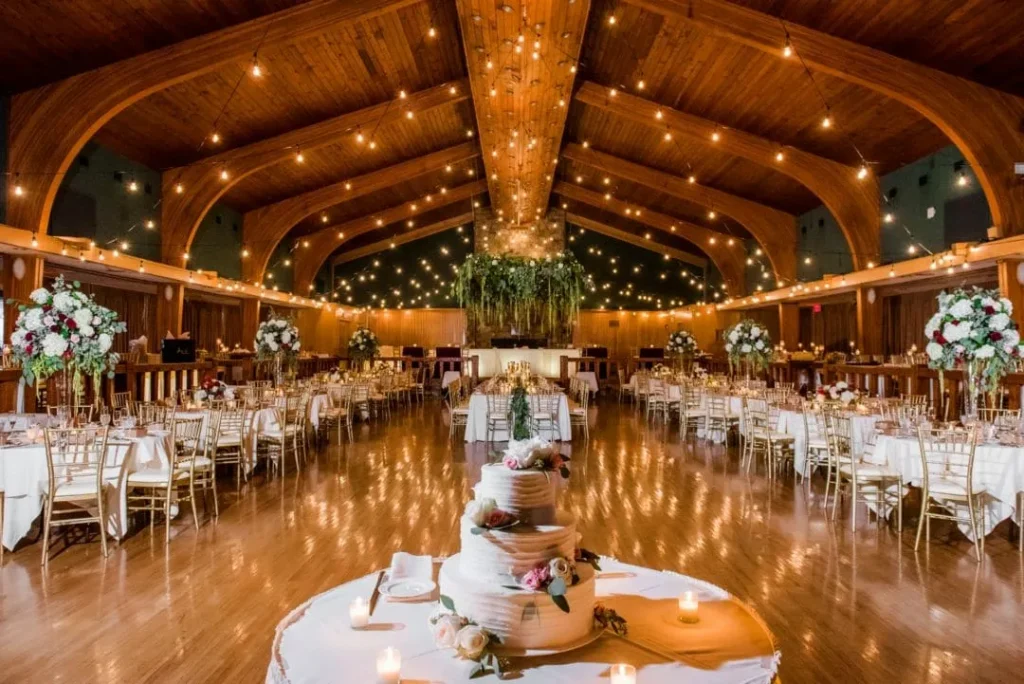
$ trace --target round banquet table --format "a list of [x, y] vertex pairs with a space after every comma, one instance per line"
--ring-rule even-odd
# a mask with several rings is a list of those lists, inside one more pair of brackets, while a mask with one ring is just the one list
[[[596, 590], [599, 603], [617, 611], [628, 622], [628, 635], [623, 639], [607, 632], [588, 646], [556, 655], [513, 658], [506, 671], [516, 671], [517, 681], [528, 683], [608, 683], [610, 665], [621, 662], [635, 665], [642, 684], [694, 683], [699, 684], [769, 684], [775, 676], [780, 658], [771, 633], [754, 611], [717, 586], [687, 576], [601, 559], [602, 572], [598, 576]], [[470, 663], [455, 657], [454, 651], [435, 648], [427, 619], [437, 604], [437, 595], [424, 602], [390, 602], [381, 596], [368, 629], [351, 630], [348, 607], [355, 597], [370, 598], [377, 576], [372, 574], [319, 594], [291, 612], [277, 627], [266, 679], [267, 684], [312, 684], [342, 681], [375, 682], [375, 654], [389, 646], [400, 650], [402, 681], [424, 684], [466, 682]], [[676, 620], [678, 595], [684, 591], [695, 591], [700, 602], [700, 622], [684, 625]], [[492, 673], [482, 680], [499, 681]]]

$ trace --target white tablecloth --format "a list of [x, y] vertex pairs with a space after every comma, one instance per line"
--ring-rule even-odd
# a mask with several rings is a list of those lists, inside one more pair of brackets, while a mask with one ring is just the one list
[[[983, 525], [985, 535], [989, 534], [1000, 521], [1013, 517], [1017, 503], [1017, 493], [1024, 490], [1024, 448], [998, 445], [979, 444], [975, 450], [974, 483], [985, 487], [988, 495]], [[865, 456], [865, 460], [882, 465], [887, 465], [901, 474], [905, 485], [920, 486], [923, 470], [918, 438], [878, 435], [873, 452]], [[969, 524], [961, 524], [960, 529], [966, 536], [971, 537]]]
[[446, 388], [450, 383], [461, 377], [460, 371], [450, 370], [445, 371], [442, 377], [442, 388]]
[[[783, 432], [794, 436], [794, 447], [795, 455], [794, 462], [795, 472], [802, 475], [806, 457], [807, 433], [804, 422], [804, 415], [800, 411], [788, 410], [779, 410], [779, 418], [776, 428], [779, 432]], [[866, 415], [850, 413], [852, 445], [853, 453], [858, 456], [864, 453], [866, 445], [871, 443], [876, 422], [881, 417], [877, 415]], [[808, 426], [814, 438], [824, 439], [824, 435], [815, 434], [816, 425], [813, 416], [807, 415]]]
[[[559, 655], [511, 660], [515, 681], [527, 684], [607, 684], [609, 665], [622, 661], [636, 666], [640, 684], [768, 684], [776, 673], [780, 658], [769, 630], [752, 610], [715, 585], [675, 573], [659, 571], [602, 559], [603, 572], [597, 579], [596, 591], [599, 601], [628, 620], [628, 641], [607, 633], [586, 647]], [[437, 602], [393, 603], [381, 597], [371, 621], [371, 629], [354, 630], [349, 627], [348, 606], [356, 596], [369, 598], [377, 575], [369, 575], [316, 596], [291, 612], [277, 627], [266, 684], [310, 684], [340, 682], [375, 682], [376, 653], [389, 646], [400, 651], [402, 682], [454, 683], [467, 681], [469, 663], [454, 656], [454, 651], [435, 648], [427, 621]], [[695, 591], [700, 602], [700, 622], [686, 625], [677, 622], [677, 598], [684, 591]], [[482, 681], [498, 681], [492, 674]]]
[[586, 383], [592, 393], [597, 393], [599, 390], [596, 374], [594, 371], [579, 371], [575, 374], [576, 378]]
[[[0, 450], [0, 488], [5, 492], [5, 511], [2, 544], [10, 550], [28, 533], [33, 522], [42, 512], [43, 501], [48, 484], [48, 471], [45, 448], [41, 443], [22, 447], [5, 447]], [[109, 484], [106, 500], [109, 533], [119, 538], [127, 531], [126, 482], [128, 474], [142, 470], [165, 470], [168, 466], [173, 448], [168, 435], [151, 435], [146, 437], [117, 440], [112, 436], [108, 443], [107, 465]]]
[[[470, 396], [468, 421], [465, 432], [465, 441], [469, 442], [478, 441], [487, 441], [487, 396], [476, 391]], [[568, 400], [562, 393], [559, 397], [558, 420], [558, 431], [555, 435], [543, 434], [542, 436], [549, 439], [560, 439], [564, 441], [571, 441], [571, 427]], [[508, 441], [508, 431], [498, 430], [494, 432], [493, 441]], [[532, 411], [536, 411], [537, 401], [536, 395], [529, 395]]]

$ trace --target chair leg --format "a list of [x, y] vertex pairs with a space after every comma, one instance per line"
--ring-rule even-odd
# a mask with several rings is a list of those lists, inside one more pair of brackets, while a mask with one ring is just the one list
[[44, 531], [42, 543], [42, 550], [41, 565], [46, 567], [48, 563], [48, 550], [49, 544], [50, 526], [52, 514], [52, 505], [48, 500], [44, 502]]
[[981, 563], [981, 549], [979, 541], [978, 528], [977, 529], [974, 501], [972, 495], [968, 491], [967, 503], [968, 505], [971, 528], [973, 537], [972, 541], [974, 546], [977, 561]]
[[928, 499], [927, 491], [922, 491], [922, 504], [915, 539], [915, 543], [914, 547], [916, 551], [919, 547], [922, 531], [925, 525], [925, 521], [927, 517]]
[[[211, 464], [209, 475], [214, 503], [214, 517], [219, 519], [219, 505], [216, 481], [216, 472], [215, 465]], [[242, 464], [240, 461], [236, 470], [241, 470]]]

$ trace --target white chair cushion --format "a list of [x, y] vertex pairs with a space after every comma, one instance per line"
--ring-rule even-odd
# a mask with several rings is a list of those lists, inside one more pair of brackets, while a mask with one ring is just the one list
[[768, 434], [770, 441], [777, 442], [792, 442], [796, 439], [794, 436], [786, 433], [776, 432], [772, 432]]
[[91, 496], [95, 497], [97, 495], [96, 480], [92, 477], [87, 478], [77, 479], [68, 482], [61, 482], [56, 486], [56, 497], [87, 497]]
[[[145, 469], [130, 474], [128, 478], [128, 484], [132, 485], [136, 484], [141, 485], [152, 485], [166, 484], [168, 481], [168, 474], [167, 470]], [[175, 474], [175, 479], [188, 478], [188, 473], [184, 471], [177, 471]]]
[[[944, 495], [949, 496], [966, 496], [967, 492], [966, 482], [945, 478], [931, 477], [928, 482], [929, 494], [936, 498], [940, 498]], [[973, 482], [973, 490], [972, 494], [978, 494], [985, 491], [985, 487]]]
[[810, 450], [827, 450], [828, 446], [826, 441], [824, 439], [812, 438], [807, 443], [807, 448]]
[[[856, 463], [856, 472], [858, 479], [863, 478], [891, 478], [895, 479], [899, 475], [895, 471], [886, 466], [861, 462]], [[839, 466], [840, 473], [849, 477], [852, 476], [854, 466], [850, 463], [844, 463]]]
[[469, 412], [468, 408], [459, 407], [452, 409], [452, 413], [459, 415], [464, 415], [468, 416]]

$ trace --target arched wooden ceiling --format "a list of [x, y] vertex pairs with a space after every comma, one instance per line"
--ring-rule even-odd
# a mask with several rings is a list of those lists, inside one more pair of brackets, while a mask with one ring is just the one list
[[[1018, 36], [1024, 5], [993, 0], [866, 0], [856, 3], [804, 0], [581, 0], [562, 6], [558, 0], [449, 0], [213, 2], [90, 0], [74, 4], [45, 0], [0, 5], [8, 39], [0, 47], [0, 87], [13, 92], [9, 170], [25, 185], [26, 197], [10, 204], [8, 222], [30, 230], [46, 231], [52, 199], [67, 164], [90, 138], [164, 173], [166, 261], [180, 259], [192, 231], [214, 199], [257, 217], [263, 208], [420, 159], [471, 140], [481, 155], [452, 169], [396, 176], [389, 186], [325, 199], [288, 225], [246, 227], [246, 241], [262, 253], [246, 267], [246, 279], [259, 280], [279, 236], [318, 238], [321, 249], [334, 249], [328, 233], [467, 183], [487, 182], [490, 192], [476, 192], [472, 201], [507, 208], [513, 188], [529, 188], [531, 205], [548, 206], [550, 187], [587, 176], [586, 190], [613, 193], [615, 201], [727, 236], [758, 238], [769, 252], [794, 244], [793, 225], [767, 234], [727, 215], [708, 221], [707, 203], [668, 188], [657, 175], [617, 174], [560, 154], [577, 144], [675, 178], [695, 177], [708, 191], [735, 197], [777, 217], [798, 214], [824, 202], [844, 227], [856, 261], [868, 259], [878, 242], [878, 215], [869, 216], [878, 176], [956, 141], [986, 190], [995, 223], [1006, 232], [1024, 232], [1024, 191], [1005, 162], [1024, 150], [1019, 124], [1024, 110], [1024, 43]], [[866, 180], [834, 181], [832, 192], [764, 162], [753, 152], [703, 140], [693, 131], [708, 124], [779, 147], [795, 165], [802, 154], [830, 163], [837, 174], [866, 162], [872, 171]], [[636, 111], [646, 106], [677, 111], [676, 135], [665, 141], [663, 130], [599, 99], [612, 89], [629, 96]], [[344, 127], [305, 149], [294, 132], [383, 110], [373, 125]], [[514, 129], [538, 138], [535, 157], [492, 152]], [[254, 166], [216, 190], [199, 192], [226, 157]], [[452, 99], [406, 116], [417, 94], [450, 87]], [[278, 145], [275, 158], [256, 165], [246, 151]], [[184, 166], [195, 173], [179, 199], [172, 188]], [[697, 239], [693, 244], [721, 262], [726, 256]], [[787, 34], [800, 59], [781, 56]], [[513, 52], [520, 31], [527, 40], [521, 53]], [[539, 60], [532, 59], [534, 35], [541, 41]], [[826, 105], [834, 127], [820, 126]], [[381, 237], [401, 222], [378, 226]], [[485, 74], [488, 54], [496, 75]], [[252, 77], [254, 56], [263, 73]]]

